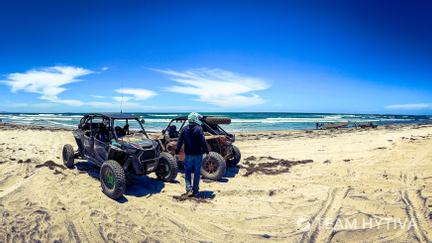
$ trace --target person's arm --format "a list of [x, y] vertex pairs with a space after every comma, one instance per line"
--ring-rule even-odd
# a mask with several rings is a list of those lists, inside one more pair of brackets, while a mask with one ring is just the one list
[[175, 154], [178, 155], [180, 151], [182, 146], [183, 146], [184, 138], [184, 128], [180, 133], [180, 135], [178, 139], [176, 149]]
[[203, 154], [208, 154], [209, 152], [209, 151], [202, 128], [200, 128], [199, 131], [200, 135], [199, 133], [201, 147], [203, 152]]

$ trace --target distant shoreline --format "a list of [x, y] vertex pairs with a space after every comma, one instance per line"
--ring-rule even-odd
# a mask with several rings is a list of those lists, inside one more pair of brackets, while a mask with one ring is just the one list
[[[348, 128], [360, 123], [372, 123], [375, 125], [382, 126], [400, 124], [417, 124], [432, 123], [432, 116], [389, 115], [370, 115], [348, 114], [296, 113], [274, 113], [270, 112], [262, 113], [258, 112], [252, 113], [248, 112], [244, 113], [239, 112], [235, 113], [217, 112], [219, 113], [201, 113], [204, 115], [226, 116], [231, 118], [231, 124], [227, 125], [223, 125], [223, 128], [233, 132], [281, 131], [292, 130], [310, 130], [315, 129], [317, 123], [349, 123]], [[0, 119], [5, 123], [36, 126], [71, 129], [76, 128], [84, 114], [78, 113], [14, 113], [12, 114], [0, 114]], [[156, 132], [163, 130], [176, 117], [187, 114], [178, 112], [176, 113], [131, 113], [144, 119], [146, 130]], [[174, 124], [178, 127], [182, 126], [179, 122]]]
[[[432, 114], [408, 114], [398, 113], [400, 114], [394, 113], [346, 113], [342, 112], [338, 113], [330, 112], [306, 112], [284, 111], [247, 111], [243, 112], [239, 111], [197, 111], [198, 113], [207, 114], [219, 114], [223, 113], [230, 114], [236, 114], [247, 113], [251, 114], [264, 113], [273, 114], [271, 113], [288, 114], [306, 114], [306, 115], [310, 114], [331, 115], [373, 115], [378, 116], [376, 115], [393, 116], [420, 116], [432, 117]], [[52, 114], [56, 115], [61, 114], [68, 114], [77, 115], [93, 113], [118, 113], [118, 111], [107, 111], [101, 112], [103, 111], [85, 112], [16, 112], [0, 111], [0, 115], [5, 114], [3, 115], [16, 114], [16, 115], [23, 114], [27, 115], [38, 114], [43, 114], [47, 115]], [[140, 113], [149, 114], [188, 114], [188, 111], [172, 111], [156, 112], [152, 111], [146, 112], [133, 111], [124, 112], [122, 113], [131, 114], [142, 114]]]
[[[356, 131], [375, 130], [395, 130], [403, 128], [412, 128], [427, 127], [432, 126], [432, 122], [428, 123], [408, 124], [403, 124], [383, 125], [376, 128], [356, 128], [352, 127], [335, 129], [327, 129], [323, 130], [319, 129], [313, 129], [291, 130], [262, 130], [246, 131], [234, 132], [237, 134], [241, 134], [241, 136], [244, 136], [260, 134], [271, 135], [287, 134], [291, 134], [316, 133], [344, 133]], [[45, 126], [24, 124], [4, 123], [0, 123], [0, 130], [29, 130], [52, 131], [72, 131], [76, 128], [61, 127]], [[157, 134], [159, 131], [147, 131], [147, 133], [152, 134]]]

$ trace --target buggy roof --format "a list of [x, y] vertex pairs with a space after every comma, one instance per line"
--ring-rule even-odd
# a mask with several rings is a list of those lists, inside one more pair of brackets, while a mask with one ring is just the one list
[[102, 116], [107, 117], [111, 119], [137, 119], [138, 117], [134, 115], [122, 113], [93, 113], [91, 114], [87, 114], [87, 116], [92, 116], [90, 115], [97, 116]]

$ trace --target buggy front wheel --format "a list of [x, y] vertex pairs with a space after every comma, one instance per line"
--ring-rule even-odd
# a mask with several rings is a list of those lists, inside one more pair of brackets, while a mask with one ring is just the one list
[[125, 172], [121, 165], [117, 162], [113, 160], [106, 160], [102, 165], [100, 169], [100, 180], [103, 193], [112, 199], [116, 199], [120, 197], [125, 193], [126, 189], [126, 177]]

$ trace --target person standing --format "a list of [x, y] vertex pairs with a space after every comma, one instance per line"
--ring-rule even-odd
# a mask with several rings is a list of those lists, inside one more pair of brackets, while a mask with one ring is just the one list
[[[189, 124], [182, 129], [178, 140], [175, 153], [176, 153], [176, 159], [178, 162], [178, 155], [183, 145], [184, 145], [185, 159], [185, 174], [186, 194], [189, 196], [194, 196], [198, 195], [199, 191], [199, 186], [201, 171], [201, 166], [203, 158], [203, 154], [208, 154], [209, 150], [205, 139], [202, 127], [199, 124], [199, 120], [201, 116], [195, 112], [191, 112], [188, 116], [188, 120]], [[193, 185], [191, 185], [191, 177], [192, 171], [194, 174]]]

